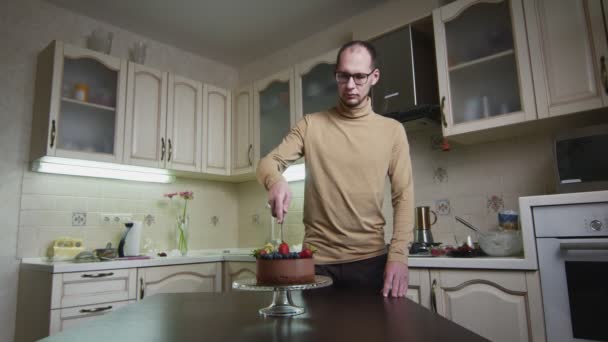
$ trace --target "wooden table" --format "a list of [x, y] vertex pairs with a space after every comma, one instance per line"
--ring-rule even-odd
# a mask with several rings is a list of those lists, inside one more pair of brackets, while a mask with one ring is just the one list
[[474, 342], [487, 340], [405, 298], [384, 298], [379, 294], [325, 288], [293, 293], [294, 302], [306, 308], [305, 314], [287, 318], [263, 317], [258, 314], [258, 309], [271, 304], [272, 294], [264, 292], [199, 293], [177, 294], [159, 294], [48, 338], [43, 341], [76, 341], [80, 342], [111, 341], [253, 341], [287, 341], [291, 342], [358, 341], [372, 342], [377, 341], [448, 341], [452, 342], [461, 341]]

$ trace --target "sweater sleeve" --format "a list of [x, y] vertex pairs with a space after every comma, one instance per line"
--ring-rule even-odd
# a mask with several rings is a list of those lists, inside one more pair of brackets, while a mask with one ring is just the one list
[[391, 184], [391, 194], [393, 210], [393, 230], [388, 257], [388, 261], [397, 261], [407, 264], [408, 250], [408, 243], [413, 239], [414, 217], [414, 211], [413, 182], [411, 162], [409, 150], [409, 146], [404, 128], [399, 124], [395, 137], [392, 152], [392, 157], [389, 166], [388, 174]]
[[285, 179], [282, 174], [287, 167], [304, 155], [304, 139], [308, 125], [307, 117], [297, 123], [284, 138], [278, 146], [261, 159], [257, 167], [256, 175], [259, 182], [268, 190], [276, 183]]

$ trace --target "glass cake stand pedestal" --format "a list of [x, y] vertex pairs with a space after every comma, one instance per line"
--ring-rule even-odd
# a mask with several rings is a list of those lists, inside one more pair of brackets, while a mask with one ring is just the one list
[[256, 278], [251, 278], [234, 281], [232, 285], [233, 289], [249, 291], [273, 291], [273, 301], [271, 305], [259, 310], [259, 314], [266, 316], [293, 316], [301, 314], [305, 312], [305, 309], [294, 304], [291, 295], [291, 291], [296, 290], [308, 290], [326, 287], [332, 285], [333, 282], [331, 278], [326, 276], [316, 275], [314, 283], [285, 285], [280, 286], [276, 285], [258, 285]]

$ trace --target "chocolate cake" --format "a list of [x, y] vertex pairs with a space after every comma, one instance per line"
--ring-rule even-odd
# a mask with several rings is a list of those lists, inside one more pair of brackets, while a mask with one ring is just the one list
[[281, 259], [277, 260], [257, 259], [256, 262], [257, 274], [256, 278], [259, 285], [287, 285], [311, 283], [315, 281], [314, 264], [314, 258], [299, 258], [297, 259]]

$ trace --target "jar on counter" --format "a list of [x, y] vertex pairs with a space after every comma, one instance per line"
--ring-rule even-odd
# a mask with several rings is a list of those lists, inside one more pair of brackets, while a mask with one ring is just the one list
[[88, 102], [89, 98], [89, 88], [87, 84], [81, 83], [77, 83], [74, 87], [74, 99], [85, 102]]

